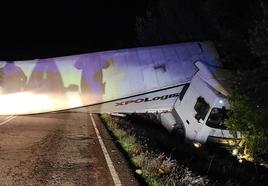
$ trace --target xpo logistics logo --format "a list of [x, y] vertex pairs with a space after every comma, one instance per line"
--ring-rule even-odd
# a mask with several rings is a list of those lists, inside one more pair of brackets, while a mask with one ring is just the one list
[[151, 98], [146, 97], [148, 98], [131, 99], [126, 101], [120, 102], [115, 103], [115, 106], [121, 106], [130, 104], [135, 103], [140, 103], [154, 101], [161, 100], [165, 100], [170, 98], [174, 98], [179, 96], [179, 93], [174, 93], [176, 94], [171, 94], [167, 95], [159, 96]]

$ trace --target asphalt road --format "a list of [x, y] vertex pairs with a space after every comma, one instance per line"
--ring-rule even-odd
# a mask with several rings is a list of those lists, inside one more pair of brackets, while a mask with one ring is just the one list
[[[93, 115], [93, 117], [86, 113], [52, 113], [46, 114], [23, 116], [0, 116], [0, 185], [81, 185], [99, 186], [103, 185], [107, 186], [112, 185], [126, 185], [130, 186], [139, 185], [123, 156], [117, 148], [103, 125], [97, 115]], [[96, 136], [96, 131], [92, 123], [92, 117], [95, 122], [97, 129], [100, 133], [100, 137]], [[104, 148], [100, 146], [100, 139], [103, 143]]]

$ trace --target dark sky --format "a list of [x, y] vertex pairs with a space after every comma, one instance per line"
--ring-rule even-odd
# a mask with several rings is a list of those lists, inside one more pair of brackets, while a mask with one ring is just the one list
[[5, 4], [0, 5], [0, 39], [1, 43], [0, 48], [0, 60], [27, 59], [59, 56], [72, 54], [87, 53], [93, 51], [107, 50], [120, 48], [133, 47], [136, 37], [134, 28], [136, 15], [142, 14], [146, 8], [147, 1], [143, 0], [131, 1], [109, 1], [99, 0], [95, 2], [88, 1], [90, 4], [77, 1], [64, 1], [64, 4], [60, 3], [49, 3], [45, 0], [42, 4], [39, 0], [35, 3], [31, 2], [25, 5], [25, 2]]

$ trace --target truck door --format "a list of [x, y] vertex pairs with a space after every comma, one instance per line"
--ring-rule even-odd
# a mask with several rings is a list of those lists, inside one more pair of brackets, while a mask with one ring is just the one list
[[194, 83], [192, 82], [181, 101], [182, 102], [176, 102], [175, 106], [175, 110], [177, 111], [183, 122], [184, 123], [185, 131], [186, 138], [190, 140], [194, 140], [198, 132], [200, 131], [204, 124], [204, 121], [210, 108], [210, 106], [207, 101], [205, 97], [200, 95], [199, 91], [195, 88], [199, 88], [193, 85]]

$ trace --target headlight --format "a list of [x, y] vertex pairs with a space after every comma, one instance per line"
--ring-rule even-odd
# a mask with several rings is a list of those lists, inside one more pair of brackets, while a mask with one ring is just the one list
[[201, 143], [197, 142], [193, 142], [194, 147], [197, 148], [199, 148], [203, 145]]

